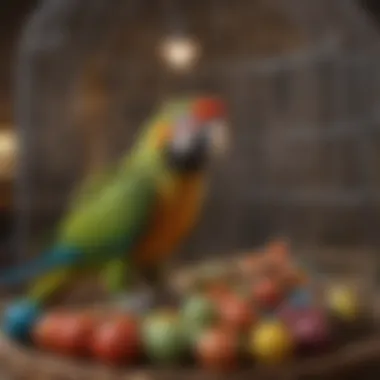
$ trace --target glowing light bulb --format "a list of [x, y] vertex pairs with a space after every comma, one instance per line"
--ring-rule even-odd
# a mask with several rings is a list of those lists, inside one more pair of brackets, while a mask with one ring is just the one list
[[198, 59], [200, 54], [200, 47], [198, 43], [195, 39], [189, 37], [183, 36], [171, 36], [173, 37], [168, 37], [163, 40], [160, 46], [161, 54], [164, 60], [168, 65], [174, 69], [179, 70], [186, 70], [192, 68]]
[[7, 155], [11, 155], [15, 153], [17, 146], [16, 137], [14, 133], [9, 131], [4, 131], [0, 132], [0, 154]]
[[6, 131], [0, 131], [0, 178], [9, 177], [13, 175], [13, 171], [18, 149], [18, 144], [16, 136], [14, 132], [5, 130]]

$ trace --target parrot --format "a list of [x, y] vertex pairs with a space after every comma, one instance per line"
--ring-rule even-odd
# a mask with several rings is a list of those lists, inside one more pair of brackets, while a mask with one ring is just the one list
[[217, 96], [195, 96], [166, 101], [146, 124], [133, 147], [116, 165], [95, 175], [82, 185], [70, 204], [67, 213], [58, 226], [54, 242], [41, 255], [27, 263], [11, 269], [0, 275], [0, 286], [9, 286], [27, 283], [28, 287], [23, 296], [8, 306], [3, 316], [3, 331], [13, 339], [28, 340], [33, 325], [46, 305], [77, 278], [86, 273], [98, 273], [107, 290], [116, 297], [124, 293], [135, 273], [155, 273], [177, 250], [193, 230], [200, 215], [207, 191], [207, 177], [213, 162], [225, 152], [229, 142], [226, 103]]

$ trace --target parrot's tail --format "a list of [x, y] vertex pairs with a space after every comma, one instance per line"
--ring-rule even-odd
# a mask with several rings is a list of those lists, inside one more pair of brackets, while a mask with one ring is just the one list
[[58, 268], [74, 265], [83, 257], [78, 250], [69, 247], [61, 246], [57, 246], [43, 254], [39, 257], [19, 266], [9, 269], [0, 274], [0, 287], [10, 287], [19, 285], [34, 279], [39, 276], [47, 273]]

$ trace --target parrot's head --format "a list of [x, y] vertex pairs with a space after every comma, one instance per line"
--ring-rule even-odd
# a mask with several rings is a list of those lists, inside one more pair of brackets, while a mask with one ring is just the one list
[[165, 145], [165, 153], [169, 163], [174, 169], [181, 171], [201, 171], [212, 161], [216, 158], [220, 157], [226, 150], [228, 143], [227, 122], [226, 107], [223, 101], [215, 97], [199, 97], [188, 101], [182, 104], [172, 115], [171, 126], [169, 135]]

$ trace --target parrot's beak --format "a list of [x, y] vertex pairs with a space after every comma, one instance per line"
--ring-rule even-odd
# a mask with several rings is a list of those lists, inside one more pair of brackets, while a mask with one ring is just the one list
[[211, 127], [211, 135], [212, 147], [213, 155], [218, 157], [223, 156], [227, 154], [230, 146], [230, 142], [229, 129], [226, 121], [222, 120], [223, 121], [218, 121], [214, 123]]

